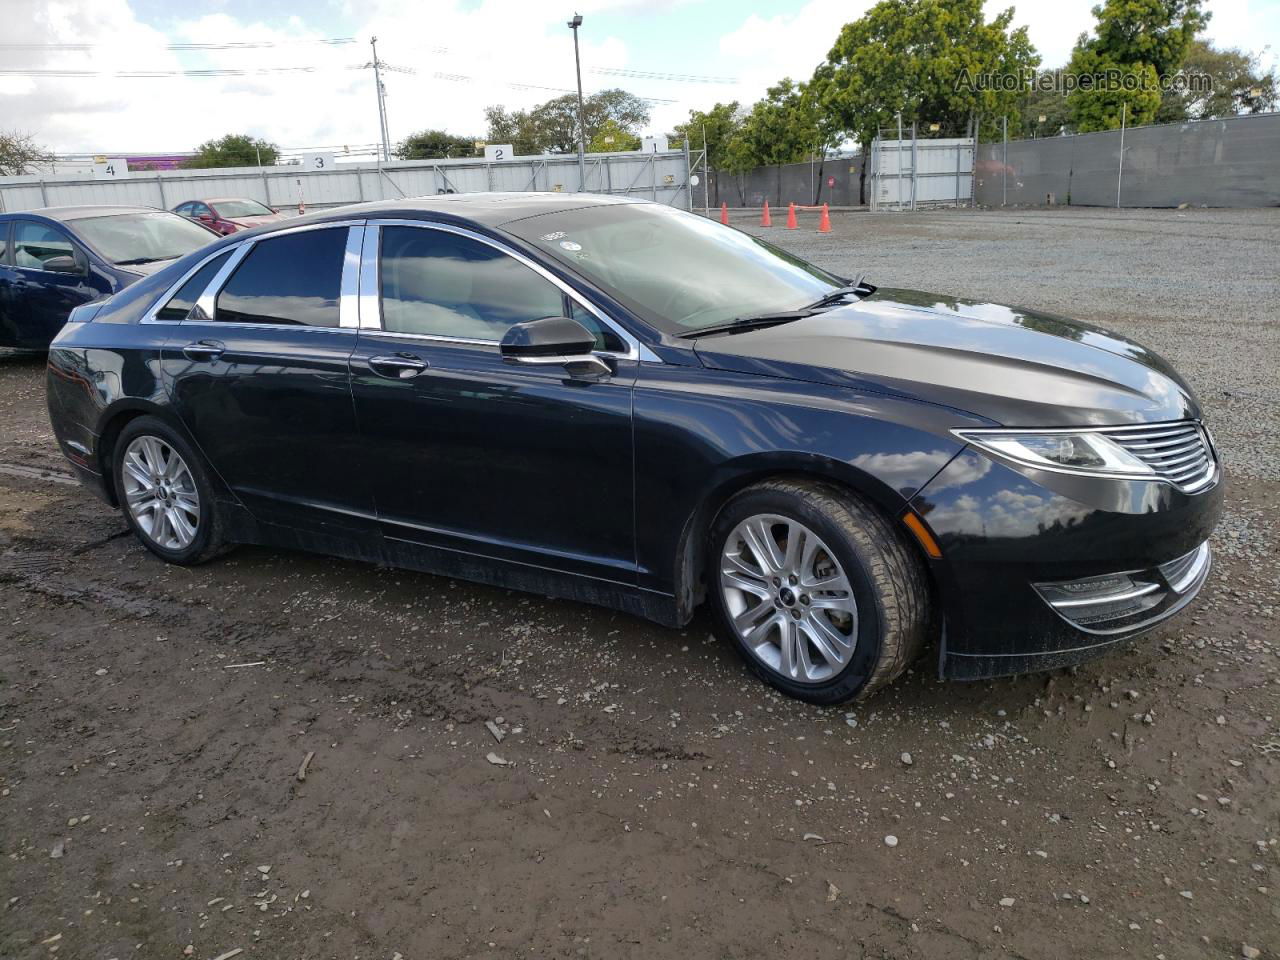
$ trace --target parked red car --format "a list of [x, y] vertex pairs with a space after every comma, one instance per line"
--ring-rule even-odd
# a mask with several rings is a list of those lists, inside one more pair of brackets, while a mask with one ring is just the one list
[[276, 222], [284, 218], [278, 211], [252, 199], [246, 198], [222, 198], [187, 201], [173, 208], [173, 212], [195, 220], [223, 235], [269, 223]]

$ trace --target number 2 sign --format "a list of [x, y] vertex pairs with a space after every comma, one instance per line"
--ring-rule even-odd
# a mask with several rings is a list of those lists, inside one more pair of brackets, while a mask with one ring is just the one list
[[497, 162], [511, 159], [514, 155], [514, 149], [512, 144], [487, 144], [484, 148], [484, 157], [487, 162]]

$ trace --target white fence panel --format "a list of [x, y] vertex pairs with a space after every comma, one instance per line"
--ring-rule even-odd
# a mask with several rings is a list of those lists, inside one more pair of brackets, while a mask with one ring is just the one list
[[971, 203], [973, 186], [974, 142], [972, 138], [943, 138], [939, 139], [893, 140], [878, 140], [873, 143], [871, 172], [872, 185], [870, 194], [872, 209], [913, 209], [920, 206], [962, 206]]
[[[29, 210], [47, 206], [117, 204], [171, 208], [187, 200], [232, 196], [253, 198], [278, 208], [295, 207], [301, 199], [311, 209], [369, 201], [453, 193], [531, 191], [577, 192], [580, 181], [577, 157], [556, 155], [491, 162], [474, 159], [341, 164], [327, 171], [308, 171], [300, 166], [135, 172], [122, 179], [95, 179], [76, 174], [0, 178], [0, 211]], [[586, 160], [585, 188], [591, 192], [634, 195], [691, 209], [689, 156], [683, 150], [657, 154], [626, 153], [589, 155]]]

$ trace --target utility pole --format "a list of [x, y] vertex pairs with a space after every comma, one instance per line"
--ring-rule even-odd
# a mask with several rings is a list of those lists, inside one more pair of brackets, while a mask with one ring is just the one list
[[578, 117], [579, 135], [579, 168], [580, 178], [579, 191], [585, 191], [585, 123], [578, 38], [578, 30], [584, 20], [580, 14], [575, 13], [573, 17], [567, 24], [572, 30], [574, 37], [575, 65], [577, 80]]
[[376, 37], [371, 37], [372, 59], [378, 103], [379, 122], [382, 147], [382, 158], [384, 162], [389, 162], [390, 157], [388, 124], [387, 123], [384, 98], [385, 94], [385, 89], [381, 79], [381, 66], [376, 49]]
[[703, 176], [704, 196], [704, 215], [709, 216], [709, 157], [705, 122], [702, 126], [702, 135], [704, 150], [704, 172]]

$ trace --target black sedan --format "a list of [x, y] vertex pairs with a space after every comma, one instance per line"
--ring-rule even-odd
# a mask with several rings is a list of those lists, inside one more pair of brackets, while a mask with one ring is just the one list
[[237, 541], [324, 552], [603, 604], [679, 627], [706, 601], [722, 634], [762, 678], [790, 695], [823, 704], [868, 694], [892, 680], [936, 637], [943, 676], [977, 678], [1075, 664], [1165, 620], [1193, 600], [1209, 572], [1209, 539], [1222, 507], [1223, 474], [1192, 390], [1162, 359], [1140, 345], [1100, 329], [1011, 307], [874, 286], [836, 276], [739, 231], [656, 203], [592, 196], [483, 193], [355, 206], [233, 236], [73, 315], [49, 353], [49, 406], [59, 445], [85, 481], [122, 511], [144, 545], [168, 562], [197, 564]]
[[74, 206], [0, 215], [0, 347], [27, 350], [45, 350], [73, 308], [116, 292], [166, 264], [206, 245], [219, 236], [211, 230], [172, 213], [151, 208], [119, 206]]

